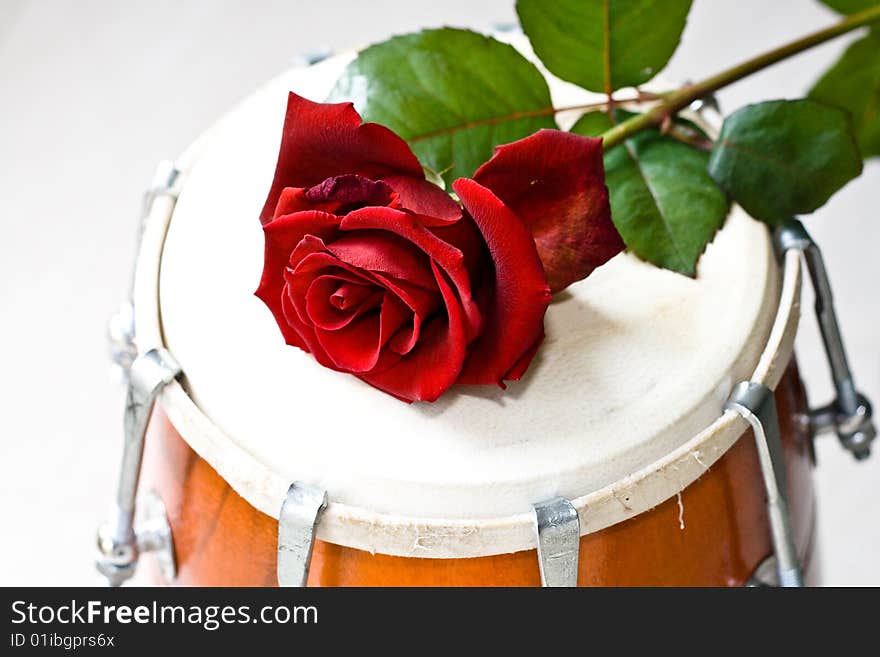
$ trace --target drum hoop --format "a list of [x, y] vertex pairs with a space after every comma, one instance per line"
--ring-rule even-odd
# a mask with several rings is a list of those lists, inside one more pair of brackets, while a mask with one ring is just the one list
[[[319, 540], [388, 555], [425, 558], [471, 558], [515, 552], [537, 548], [532, 511], [495, 518], [430, 518], [375, 512], [361, 507], [332, 501], [333, 492], [316, 533]], [[579, 515], [581, 535], [593, 533], [647, 511], [684, 490], [725, 454], [748, 427], [744, 418], [728, 410], [697, 435], [662, 458], [613, 483], [571, 500]], [[193, 450], [254, 508], [277, 519], [290, 483], [221, 430], [200, 409], [177, 380], [166, 387], [158, 399], [168, 419]], [[147, 218], [137, 259], [134, 286], [135, 321], [138, 352], [166, 346], [162, 332], [159, 293], [161, 258], [175, 203], [173, 198], [157, 197]], [[775, 389], [792, 356], [799, 318], [802, 266], [798, 251], [792, 249], [784, 254], [778, 308], [767, 342], [750, 379]], [[183, 180], [196, 162], [206, 142], [224, 125], [222, 119], [188, 148], [176, 163]]]

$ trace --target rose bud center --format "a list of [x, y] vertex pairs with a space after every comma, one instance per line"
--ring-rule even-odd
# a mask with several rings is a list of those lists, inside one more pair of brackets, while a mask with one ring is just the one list
[[416, 347], [424, 325], [432, 319], [443, 305], [443, 300], [427, 256], [398, 236], [377, 231], [366, 231], [327, 243], [308, 236], [295, 251], [285, 272], [286, 294], [301, 320], [312, 326], [318, 341], [337, 367], [352, 372], [367, 372], [392, 365]]

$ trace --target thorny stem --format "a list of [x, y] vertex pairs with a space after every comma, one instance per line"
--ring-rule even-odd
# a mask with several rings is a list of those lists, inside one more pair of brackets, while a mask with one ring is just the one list
[[692, 102], [784, 59], [858, 28], [880, 20], [880, 4], [852, 15], [833, 26], [813, 33], [737, 65], [697, 83], [684, 86], [663, 96], [663, 100], [646, 112], [624, 121], [603, 133], [603, 148], [607, 150], [622, 142], [640, 131], [662, 124], [664, 120], [686, 107]]

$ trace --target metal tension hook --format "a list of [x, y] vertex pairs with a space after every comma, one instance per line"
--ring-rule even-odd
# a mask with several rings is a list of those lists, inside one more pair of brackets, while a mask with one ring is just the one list
[[734, 411], [746, 419], [751, 426], [754, 436], [767, 497], [767, 506], [773, 545], [775, 550], [777, 572], [779, 585], [783, 587], [803, 587], [803, 576], [794, 540], [786, 496], [786, 484], [783, 455], [777, 411], [772, 390], [759, 383], [747, 381], [736, 385], [724, 409]]
[[857, 391], [849, 365], [834, 307], [830, 282], [820, 249], [799, 221], [791, 219], [780, 226], [776, 231], [774, 239], [779, 253], [783, 254], [790, 249], [795, 249], [803, 253], [810, 275], [815, 297], [815, 311], [836, 392], [836, 399], [828, 405], [810, 411], [810, 426], [814, 435], [835, 432], [842, 446], [853, 454], [858, 461], [870, 456], [871, 444], [877, 433], [872, 420], [872, 408], [867, 399]]
[[[107, 337], [111, 361], [115, 366], [121, 382], [127, 381], [128, 372], [138, 352], [135, 342], [134, 306], [131, 298], [134, 280], [132, 276], [128, 298], [119, 307], [109, 320], [107, 328]], [[168, 197], [176, 201], [177, 195], [177, 185], [182, 174], [171, 160], [163, 160], [158, 163], [149, 187], [144, 194], [138, 229], [138, 242], [139, 242], [154, 202], [158, 197]]]
[[547, 587], [577, 587], [580, 534], [578, 514], [571, 502], [564, 498], [558, 497], [533, 505], [537, 538], [539, 568], [542, 586]]
[[327, 504], [327, 493], [324, 489], [299, 482], [293, 482], [289, 488], [279, 515], [277, 562], [277, 574], [279, 585], [283, 587], [305, 587], [307, 582], [318, 522]]
[[146, 501], [144, 518], [135, 526], [136, 496], [143, 455], [144, 439], [154, 403], [162, 389], [179, 375], [182, 370], [165, 349], [152, 349], [135, 359], [130, 367], [124, 419], [124, 438], [123, 455], [115, 503], [115, 511], [110, 521], [99, 528], [97, 540], [98, 554], [96, 565], [99, 572], [106, 577], [110, 586], [119, 586], [133, 575], [141, 552], [156, 552], [165, 577], [172, 580], [176, 573], [172, 538], [163, 503], [153, 494]]

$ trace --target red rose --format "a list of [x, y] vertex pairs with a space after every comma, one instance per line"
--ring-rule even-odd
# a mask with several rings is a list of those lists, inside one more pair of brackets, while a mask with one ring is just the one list
[[[551, 297], [548, 279], [568, 282], [584, 276], [623, 247], [609, 220], [599, 141], [548, 130], [504, 147], [471, 179], [459, 179], [452, 185], [464, 208], [437, 186], [425, 180], [421, 165], [403, 140], [381, 125], [363, 123], [351, 104], [317, 104], [290, 93], [275, 177], [261, 216], [265, 237], [265, 264], [257, 294], [271, 310], [287, 343], [311, 353], [324, 366], [355, 375], [372, 385], [405, 401], [433, 401], [455, 383], [500, 385], [523, 375], [543, 338], [543, 318]], [[585, 224], [585, 198], [601, 209]], [[562, 262], [552, 256], [554, 244], [564, 244]], [[602, 236], [585, 245], [581, 236], [592, 231]], [[600, 180], [596, 190], [594, 166], [598, 156]], [[558, 229], [573, 219], [581, 229]], [[513, 159], [517, 171], [510, 171], [504, 161]], [[589, 250], [588, 265], [577, 253]], [[540, 251], [552, 253], [541, 264]], [[563, 223], [548, 221], [548, 211]], [[563, 170], [579, 163], [581, 171]], [[575, 260], [580, 273], [571, 274]]]

